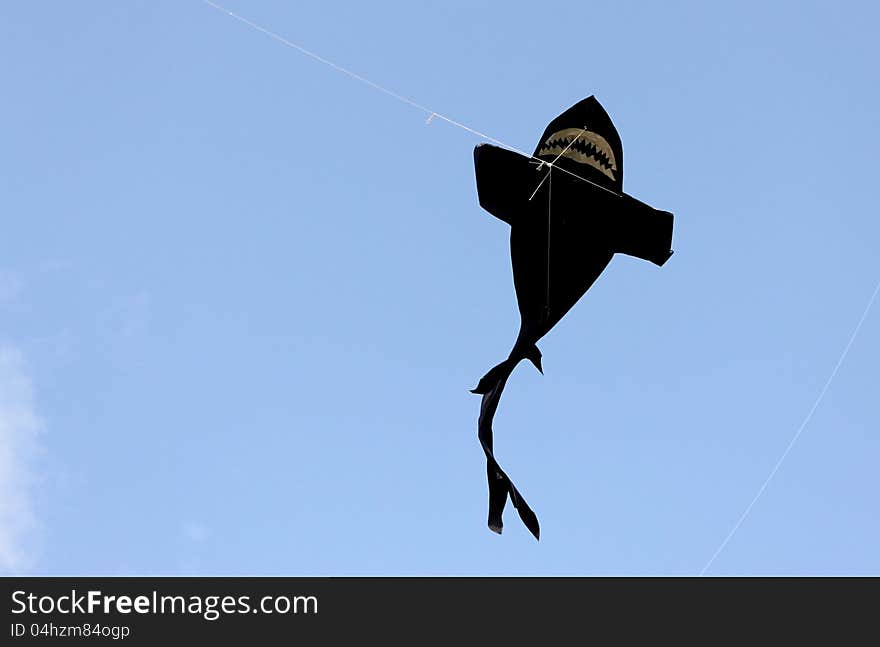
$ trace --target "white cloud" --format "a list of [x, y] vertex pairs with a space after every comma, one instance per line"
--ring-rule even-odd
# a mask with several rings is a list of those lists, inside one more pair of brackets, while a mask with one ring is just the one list
[[13, 301], [20, 293], [22, 289], [22, 281], [15, 275], [7, 271], [0, 270], [0, 304]]
[[35, 409], [32, 383], [25, 370], [21, 354], [16, 349], [0, 345], [0, 572], [19, 572], [33, 562], [33, 556], [30, 550], [35, 523], [32, 499], [33, 477], [33, 462], [36, 458], [39, 436], [43, 427]]

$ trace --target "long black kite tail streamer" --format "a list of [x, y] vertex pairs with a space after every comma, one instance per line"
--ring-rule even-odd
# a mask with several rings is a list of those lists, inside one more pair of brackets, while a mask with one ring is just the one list
[[[509, 357], [488, 372], [471, 392], [483, 395], [478, 424], [478, 436], [487, 460], [487, 475], [489, 490], [489, 502], [488, 527], [495, 532], [501, 534], [503, 527], [502, 515], [508, 495], [523, 522], [537, 540], [540, 536], [540, 527], [537, 517], [507, 475], [502, 469], [494, 456], [492, 423], [505, 385], [514, 368], [526, 356], [516, 356], [516, 347]], [[537, 356], [530, 353], [529, 357], [540, 371], [540, 353], [536, 347], [532, 347]]]
[[472, 392], [483, 395], [478, 424], [478, 436], [486, 456], [489, 493], [488, 527], [499, 534], [503, 531], [502, 516], [508, 497], [535, 538], [541, 536], [537, 517], [497, 461], [494, 452], [492, 423], [506, 382], [519, 362], [528, 358], [542, 373], [541, 354], [535, 344], [557, 324], [599, 277], [616, 253], [623, 253], [649, 261], [661, 267], [671, 255], [673, 215], [648, 206], [623, 192], [623, 151], [619, 135], [602, 105], [592, 96], [574, 105], [550, 122], [531, 157], [488, 144], [477, 145], [473, 153], [480, 206], [510, 226], [510, 243], [513, 278], [521, 320], [518, 337], [508, 358], [490, 370]]

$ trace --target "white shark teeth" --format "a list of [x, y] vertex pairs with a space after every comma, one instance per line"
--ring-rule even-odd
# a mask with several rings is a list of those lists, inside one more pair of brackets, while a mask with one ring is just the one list
[[560, 156], [568, 158], [574, 161], [592, 166], [613, 180], [616, 180], [614, 172], [618, 170], [614, 153], [611, 146], [605, 138], [598, 134], [584, 129], [568, 128], [557, 132], [548, 137], [538, 152], [538, 156]]

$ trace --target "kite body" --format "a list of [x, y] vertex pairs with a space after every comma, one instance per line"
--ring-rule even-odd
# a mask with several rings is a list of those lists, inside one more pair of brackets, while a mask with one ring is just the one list
[[509, 497], [527, 527], [537, 539], [540, 533], [538, 519], [494, 457], [492, 422], [507, 379], [521, 359], [528, 359], [541, 371], [541, 354], [535, 344], [563, 317], [599, 277], [615, 253], [624, 253], [661, 265], [671, 256], [673, 214], [655, 209], [622, 192], [623, 152], [618, 132], [600, 103], [591, 95], [561, 114], [547, 126], [532, 158], [491, 145], [478, 145], [473, 152], [480, 206], [511, 226], [510, 243], [514, 283], [521, 319], [520, 330], [510, 356], [487, 373], [472, 392], [482, 395], [478, 427], [480, 441], [486, 455], [489, 490], [489, 528], [501, 534], [503, 510]]

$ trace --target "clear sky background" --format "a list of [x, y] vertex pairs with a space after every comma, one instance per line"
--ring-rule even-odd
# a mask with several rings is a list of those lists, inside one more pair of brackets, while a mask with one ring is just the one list
[[[508, 507], [503, 537], [487, 530], [484, 457], [475, 436], [479, 399], [467, 390], [510, 350], [519, 323], [510, 270], [507, 226], [477, 206], [471, 150], [481, 139], [379, 93], [194, 0], [5, 2], [0, 15], [0, 567], [5, 572], [38, 574], [491, 575], [695, 574], [701, 571], [761, 486], [813, 404], [843, 350], [880, 276], [877, 159], [880, 142], [877, 4], [868, 2], [375, 2], [224, 0], [228, 8], [401, 94], [519, 148], [531, 151], [549, 119], [590, 93], [602, 101], [623, 137], [627, 193], [675, 214], [674, 256], [663, 268], [618, 255], [585, 299], [541, 342], [546, 376], [523, 363], [513, 375], [496, 419], [496, 453], [541, 519], [543, 538], [536, 543]], [[713, 574], [879, 574], [880, 311], [871, 310], [839, 373], [786, 461], [708, 573]]]

